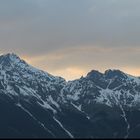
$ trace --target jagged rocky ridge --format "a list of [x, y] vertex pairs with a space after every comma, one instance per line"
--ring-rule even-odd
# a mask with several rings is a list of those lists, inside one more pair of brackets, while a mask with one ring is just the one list
[[127, 74], [119, 70], [107, 70], [104, 74], [94, 70], [88, 73], [86, 77], [82, 77], [76, 80], [67, 82], [62, 78], [53, 76], [46, 72], [37, 69], [29, 65], [23, 60], [21, 60], [16, 54], [8, 54], [0, 56], [0, 109], [1, 113], [0, 120], [0, 138], [139, 138], [140, 120], [139, 121], [140, 113], [140, 79], [136, 77]]

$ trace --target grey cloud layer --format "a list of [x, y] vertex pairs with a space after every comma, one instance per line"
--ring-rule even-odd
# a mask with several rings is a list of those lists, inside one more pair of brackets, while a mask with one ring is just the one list
[[[124, 51], [129, 51], [129, 48], [139, 48], [140, 44], [140, 27], [139, 29], [140, 21], [140, 0], [75, 0], [0, 0], [0, 52], [7, 52], [12, 51], [19, 54], [23, 55], [34, 56], [39, 56], [43, 55], [52, 54], [58, 50], [73, 48], [78, 48], [80, 52], [80, 48], [85, 48], [89, 46], [92, 48], [97, 47], [104, 49], [105, 48], [124, 48]], [[87, 61], [91, 64], [92, 63], [90, 59], [100, 59], [101, 55], [96, 55], [93, 51], [89, 52], [89, 56], [93, 56], [85, 59], [82, 53], [79, 53], [74, 55], [68, 54], [71, 58], [77, 60], [72, 62], [81, 65], [81, 59]], [[128, 63], [130, 65], [134, 65], [133, 61], [138, 65], [139, 56], [133, 53], [133, 59], [131, 54], [128, 55], [124, 63]], [[113, 51], [108, 58], [104, 57], [106, 61], [112, 58], [115, 51]], [[63, 60], [63, 66], [67, 63], [71, 64], [70, 62]], [[102, 52], [102, 56], [104, 56], [104, 52]]]
[[31, 53], [36, 54], [40, 53], [44, 53], [52, 50], [78, 46], [82, 45], [105, 46], [119, 47], [130, 46], [136, 47], [140, 45], [140, 27], [139, 29], [140, 21], [140, 0], [105, 0], [107, 1], [101, 0], [11, 0], [0, 0], [0, 34], [1, 50], [6, 50], [4, 49], [10, 50], [14, 49], [18, 52]]

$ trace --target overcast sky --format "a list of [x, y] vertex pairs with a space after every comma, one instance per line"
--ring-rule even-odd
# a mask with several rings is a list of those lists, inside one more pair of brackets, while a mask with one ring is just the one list
[[134, 75], [140, 75], [140, 0], [0, 0], [0, 53], [5, 53], [12, 52], [17, 54], [34, 66], [42, 69], [52, 74], [61, 76], [67, 79], [74, 79], [87, 74], [91, 69], [96, 69], [102, 72], [107, 69], [119, 69]]

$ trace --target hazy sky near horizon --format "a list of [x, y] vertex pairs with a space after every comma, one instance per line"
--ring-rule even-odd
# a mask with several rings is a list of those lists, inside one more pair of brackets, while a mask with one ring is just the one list
[[82, 75], [84, 75], [93, 69], [98, 69], [99, 71], [103, 71], [107, 69], [120, 69], [128, 73], [135, 75], [140, 75], [140, 0], [0, 0], [0, 53], [4, 53], [13, 52], [19, 55], [31, 64], [52, 74], [61, 76], [67, 79], [74, 79], [78, 78]]

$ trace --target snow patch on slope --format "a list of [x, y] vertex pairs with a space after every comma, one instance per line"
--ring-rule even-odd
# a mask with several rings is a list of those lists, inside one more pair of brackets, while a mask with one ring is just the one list
[[53, 118], [60, 126], [70, 137], [70, 138], [74, 138], [74, 136], [63, 126], [61, 122], [54, 117]]

